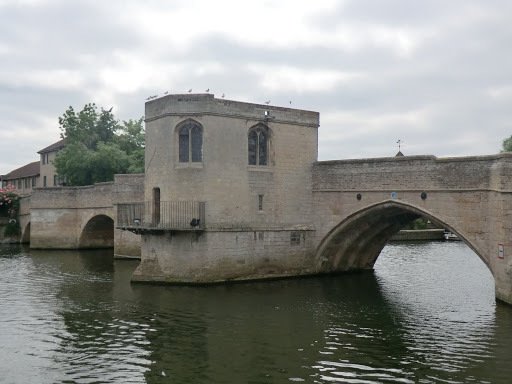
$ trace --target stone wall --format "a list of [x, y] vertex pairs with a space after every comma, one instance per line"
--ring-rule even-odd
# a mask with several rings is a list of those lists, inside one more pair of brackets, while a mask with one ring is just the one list
[[144, 281], [174, 283], [206, 283], [305, 275], [313, 273], [312, 267], [312, 246], [314, 242], [314, 231], [294, 231], [285, 230], [281, 231], [225, 231], [185, 232], [173, 234], [166, 233], [159, 236], [142, 236], [142, 250], [143, 258], [132, 279], [134, 281]]
[[[133, 174], [129, 175], [115, 175], [114, 186], [112, 197], [114, 204], [114, 218], [117, 223], [117, 204], [139, 202], [143, 201], [144, 197], [144, 174]], [[140, 258], [141, 252], [141, 236], [128, 231], [123, 231], [115, 228], [114, 237], [114, 257], [119, 258]]]
[[423, 230], [401, 230], [390, 239], [390, 241], [416, 241], [445, 240], [444, 233], [444, 229], [427, 229]]

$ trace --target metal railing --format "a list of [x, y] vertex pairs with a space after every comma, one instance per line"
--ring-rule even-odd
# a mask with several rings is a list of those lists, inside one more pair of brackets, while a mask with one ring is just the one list
[[172, 230], [201, 230], [205, 228], [205, 202], [189, 201], [162, 201], [158, 202], [148, 201], [150, 202], [128, 203], [122, 203], [117, 205], [117, 227], [123, 229], [131, 229]]

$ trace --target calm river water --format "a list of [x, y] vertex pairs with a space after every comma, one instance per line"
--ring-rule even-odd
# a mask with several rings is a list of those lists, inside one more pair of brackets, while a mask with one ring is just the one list
[[378, 261], [374, 272], [348, 274], [337, 276], [206, 287], [174, 287], [131, 285], [129, 279], [138, 261], [114, 260], [111, 251], [38, 251], [12, 246], [0, 247], [0, 383], [282, 383], [291, 382], [326, 383], [512, 383], [512, 307], [495, 303], [493, 277], [475, 254], [462, 243], [431, 242], [415, 244], [393, 244], [386, 246]]

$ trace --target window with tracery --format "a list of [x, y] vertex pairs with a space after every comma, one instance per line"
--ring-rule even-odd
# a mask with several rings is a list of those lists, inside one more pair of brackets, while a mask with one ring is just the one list
[[268, 162], [268, 130], [264, 126], [260, 126], [256, 128], [251, 130], [248, 135], [248, 161], [249, 165], [255, 165], [266, 166]]
[[183, 163], [192, 162], [202, 162], [202, 130], [201, 126], [197, 123], [193, 121], [188, 121], [179, 128], [179, 162]]

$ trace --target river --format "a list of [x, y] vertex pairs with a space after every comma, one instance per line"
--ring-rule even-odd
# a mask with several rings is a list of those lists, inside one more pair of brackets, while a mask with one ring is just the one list
[[113, 260], [112, 250], [90, 251], [38, 251], [16, 246], [1, 246], [0, 254], [0, 383], [340, 383], [512, 383], [512, 307], [495, 302], [493, 277], [476, 255], [463, 243], [426, 242], [411, 244], [392, 243], [385, 247], [373, 271], [332, 276], [203, 287], [130, 285], [130, 276], [139, 261]]

